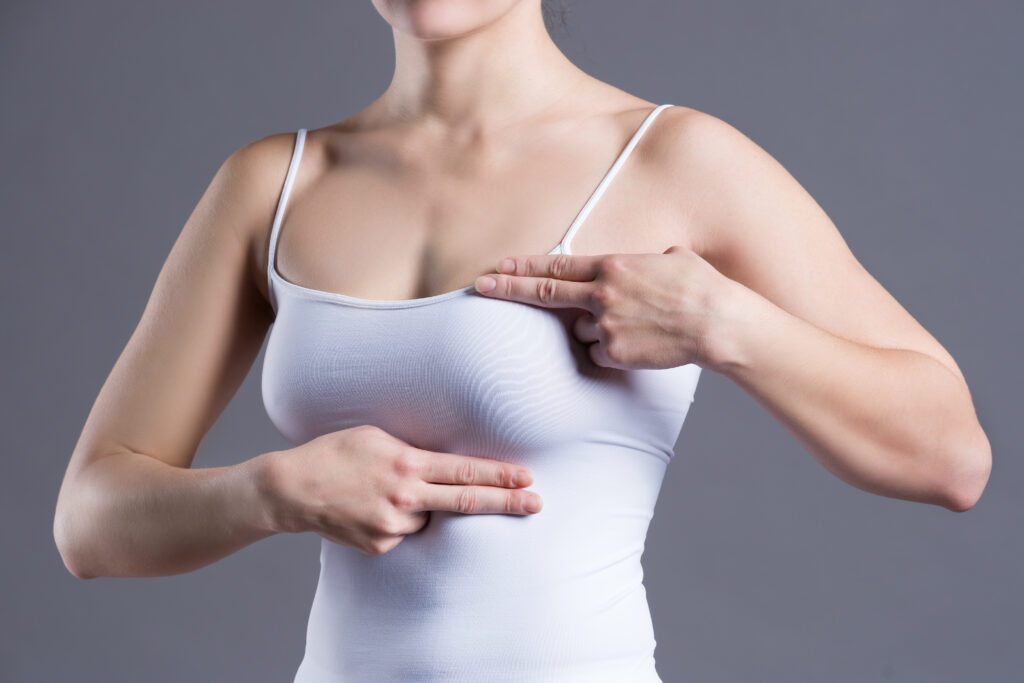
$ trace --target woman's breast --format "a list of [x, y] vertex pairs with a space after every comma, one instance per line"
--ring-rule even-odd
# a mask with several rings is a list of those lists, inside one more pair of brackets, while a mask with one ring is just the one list
[[571, 326], [580, 309], [552, 309], [469, 294], [432, 305], [382, 309], [351, 307], [327, 301], [306, 298], [279, 291], [279, 309], [267, 343], [262, 373], [262, 393], [267, 414], [280, 433], [296, 446], [325, 433], [370, 423], [419, 448], [521, 461], [532, 451], [585, 442], [615, 443], [668, 460], [696, 388], [700, 367], [692, 364], [661, 370], [624, 370], [594, 365], [584, 344], [571, 335]]

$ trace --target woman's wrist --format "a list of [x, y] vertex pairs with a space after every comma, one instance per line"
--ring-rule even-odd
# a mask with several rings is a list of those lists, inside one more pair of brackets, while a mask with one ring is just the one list
[[254, 529], [268, 536], [283, 532], [278, 513], [280, 496], [278, 495], [281, 463], [279, 451], [270, 451], [254, 457], [237, 465], [239, 469], [237, 505], [243, 517]]
[[698, 364], [711, 370], [726, 375], [743, 367], [749, 363], [747, 344], [753, 339], [756, 344], [756, 331], [770, 325], [774, 304], [753, 290], [738, 282], [730, 280], [714, 296], [707, 326], [702, 336], [701, 354]]

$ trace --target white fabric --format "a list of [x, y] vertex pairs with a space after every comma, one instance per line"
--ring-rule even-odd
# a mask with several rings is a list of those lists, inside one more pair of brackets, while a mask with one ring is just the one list
[[[319, 579], [308, 622], [305, 653], [294, 683], [402, 682], [659, 683], [654, 664], [655, 642], [640, 559], [664, 473], [694, 395], [701, 368], [693, 364], [661, 370], [622, 370], [597, 366], [570, 330], [578, 309], [555, 309], [489, 298], [468, 287], [425, 298], [389, 301], [363, 299], [311, 289], [286, 281], [277, 271], [274, 257], [285, 206], [303, 150], [306, 130], [300, 128], [271, 231], [268, 272], [271, 302], [276, 313], [263, 362], [262, 389], [267, 414], [280, 433], [295, 446], [328, 432], [371, 423], [420, 448], [492, 458], [527, 466], [545, 506], [536, 515], [432, 513], [428, 525], [383, 555], [369, 555], [322, 538]], [[552, 253], [569, 253], [569, 242], [655, 116], [670, 104], [650, 112]]]

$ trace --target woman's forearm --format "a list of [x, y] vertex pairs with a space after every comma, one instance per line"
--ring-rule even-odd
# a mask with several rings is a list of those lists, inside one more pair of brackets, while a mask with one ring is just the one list
[[262, 495], [262, 455], [232, 466], [191, 469], [176, 467], [144, 454], [125, 452], [100, 457], [63, 483], [54, 523], [54, 535], [67, 568], [79, 578], [164, 576], [184, 573], [206, 566], [272, 533]]
[[955, 511], [968, 510], [982, 493], [991, 464], [990, 446], [979, 424], [966, 385], [949, 369], [930, 356], [912, 350], [875, 348], [839, 337], [789, 313], [753, 291], [743, 287], [743, 316], [725, 316], [732, 321], [716, 332], [716, 359], [713, 369], [732, 379], [781, 423], [829, 471], [851, 485], [884, 496], [939, 505]]

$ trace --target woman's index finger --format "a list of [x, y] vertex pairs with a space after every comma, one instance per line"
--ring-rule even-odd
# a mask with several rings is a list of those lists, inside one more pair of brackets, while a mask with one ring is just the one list
[[489, 458], [420, 449], [426, 457], [420, 471], [423, 480], [432, 483], [448, 484], [497, 486], [510, 488], [532, 485], [532, 476], [529, 470], [518, 465]]

